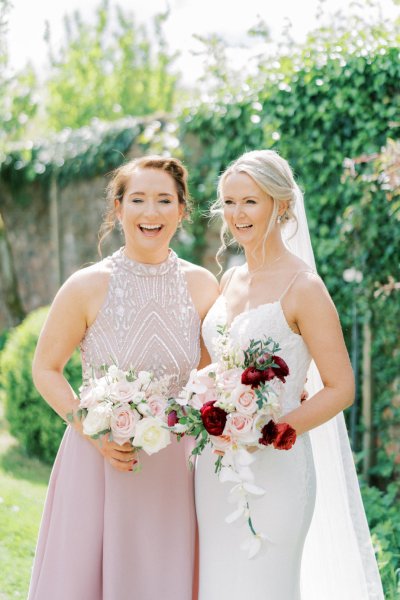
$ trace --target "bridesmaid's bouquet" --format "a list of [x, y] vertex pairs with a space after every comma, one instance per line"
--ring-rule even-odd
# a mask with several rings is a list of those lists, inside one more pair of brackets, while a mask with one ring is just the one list
[[78, 416], [83, 421], [83, 432], [93, 439], [97, 439], [104, 435], [109, 433], [109, 440], [122, 445], [126, 442], [130, 442], [134, 448], [142, 449], [149, 455], [156, 453], [166, 447], [171, 441], [171, 435], [168, 426], [168, 417], [166, 411], [169, 402], [168, 393], [170, 376], [156, 379], [152, 373], [147, 371], [121, 370], [115, 365], [103, 367], [103, 374], [99, 377], [93, 376], [87, 379], [80, 388]]
[[279, 344], [271, 338], [251, 339], [246, 349], [233, 345], [226, 328], [220, 328], [216, 344], [217, 361], [204, 369], [192, 371], [189, 381], [175, 400], [170, 403], [168, 420], [174, 433], [194, 436], [196, 443], [192, 453], [193, 457], [201, 454], [209, 443], [216, 456], [215, 469], [221, 482], [231, 482], [235, 484], [230, 493], [230, 499], [237, 504], [236, 510], [225, 519], [229, 524], [244, 517], [251, 531], [243, 546], [250, 559], [258, 553], [265, 535], [256, 532], [250, 514], [249, 496], [262, 496], [266, 492], [255, 483], [251, 465], [256, 459], [256, 450], [270, 446], [280, 450], [289, 450], [297, 440], [295, 430], [286, 423], [277, 423], [282, 414], [279, 398], [289, 372], [287, 363], [277, 354], [280, 350]]

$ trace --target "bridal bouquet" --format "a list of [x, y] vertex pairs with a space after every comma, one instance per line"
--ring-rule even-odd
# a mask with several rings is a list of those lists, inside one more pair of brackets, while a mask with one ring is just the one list
[[220, 328], [216, 344], [217, 361], [204, 369], [192, 371], [189, 381], [180, 394], [170, 405], [168, 419], [172, 431], [178, 435], [187, 434], [195, 437], [196, 443], [191, 455], [200, 455], [208, 443], [216, 455], [215, 470], [221, 482], [231, 482], [235, 484], [230, 493], [230, 499], [237, 504], [235, 511], [225, 519], [229, 524], [240, 518], [246, 518], [250, 531], [250, 536], [243, 545], [250, 559], [258, 553], [265, 535], [256, 532], [250, 514], [249, 496], [262, 496], [266, 491], [255, 484], [251, 465], [256, 459], [255, 450], [271, 445], [276, 449], [289, 450], [295, 442], [296, 432], [286, 423], [277, 423], [282, 414], [279, 398], [289, 371], [287, 364], [278, 354], [280, 347], [272, 338], [250, 340], [247, 348], [243, 349], [233, 344], [225, 328]]
[[167, 446], [171, 442], [166, 411], [168, 403], [168, 391], [169, 377], [156, 379], [151, 372], [143, 371], [136, 372], [133, 370], [123, 371], [115, 365], [103, 368], [103, 375], [99, 377], [90, 377], [80, 388], [78, 417], [83, 421], [83, 433], [95, 439], [108, 433], [110, 439], [121, 445], [129, 441], [136, 449], [142, 449], [149, 455], [158, 452]]

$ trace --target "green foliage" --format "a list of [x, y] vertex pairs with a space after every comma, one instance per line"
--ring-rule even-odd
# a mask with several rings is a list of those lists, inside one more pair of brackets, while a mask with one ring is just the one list
[[400, 521], [398, 517], [398, 506], [400, 495], [400, 486], [393, 483], [388, 486], [386, 493], [373, 486], [369, 487], [365, 485], [361, 487], [363, 500], [368, 520], [385, 593], [386, 600], [396, 600], [400, 595]]
[[65, 185], [75, 179], [93, 177], [104, 173], [122, 164], [133, 143], [141, 148], [142, 153], [151, 153], [173, 152], [177, 142], [173, 132], [175, 129], [161, 120], [127, 117], [116, 121], [107, 123], [94, 119], [90, 126], [75, 130], [66, 129], [34, 144], [30, 143], [15, 145], [0, 166], [0, 175], [4, 181], [10, 182], [15, 191], [24, 184], [38, 180], [47, 183], [53, 175], [61, 186]]
[[[6, 417], [9, 423], [11, 432], [17, 439], [28, 455], [35, 456], [48, 463], [53, 461], [66, 425], [60, 418], [45, 402], [36, 389], [32, 381], [31, 372], [32, 359], [39, 334], [47, 313], [47, 308], [42, 308], [32, 312], [18, 327], [12, 331], [0, 356], [0, 382], [6, 397]], [[77, 391], [81, 382], [81, 370], [79, 354], [75, 353], [65, 368], [64, 373], [73, 388]]]
[[57, 54], [50, 50], [51, 68], [47, 83], [47, 111], [50, 128], [57, 131], [66, 127], [78, 128], [89, 124], [93, 118], [109, 121], [132, 115], [137, 116], [152, 114], [158, 111], [171, 111], [174, 101], [177, 77], [171, 69], [175, 56], [169, 52], [163, 31], [163, 24], [169, 14], [158, 14], [153, 21], [153, 32], [149, 33], [145, 27], [136, 23], [133, 15], [124, 12], [121, 7], [117, 7], [115, 17], [111, 11], [108, 0], [102, 0], [97, 9], [95, 22], [84, 22], [78, 12], [65, 20], [66, 42]]
[[32, 68], [28, 67], [18, 74], [11, 74], [8, 67], [7, 30], [7, 16], [10, 4], [7, 0], [0, 0], [0, 160], [2, 159], [10, 141], [20, 139], [26, 132], [26, 128], [29, 121], [36, 113], [37, 109], [37, 101], [33, 92], [36, 86], [36, 78]]

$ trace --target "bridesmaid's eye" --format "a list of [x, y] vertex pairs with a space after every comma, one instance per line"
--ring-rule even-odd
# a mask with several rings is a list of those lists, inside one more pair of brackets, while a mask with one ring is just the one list
[[143, 202], [143, 199], [139, 198], [131, 198], [131, 202], [135, 203], [139, 203]]
[[159, 201], [163, 204], [171, 204], [171, 200], [167, 198], [163, 199], [162, 199]]

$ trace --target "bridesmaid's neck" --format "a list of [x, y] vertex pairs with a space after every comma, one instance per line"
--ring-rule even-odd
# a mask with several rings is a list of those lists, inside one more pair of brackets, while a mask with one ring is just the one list
[[153, 251], [135, 248], [127, 245], [124, 245], [123, 251], [126, 257], [136, 262], [144, 264], [151, 264], [156, 265], [165, 262], [168, 258], [170, 251], [168, 246], [161, 248], [156, 249]]

